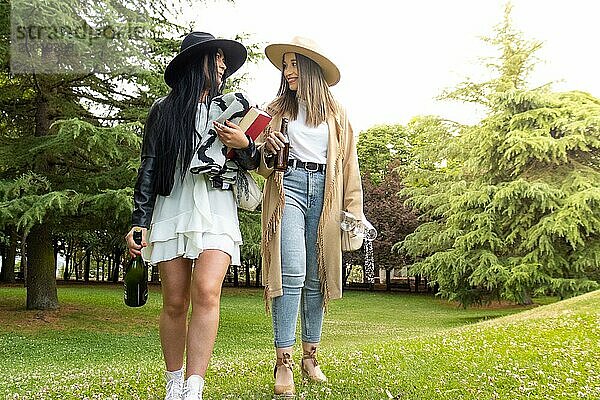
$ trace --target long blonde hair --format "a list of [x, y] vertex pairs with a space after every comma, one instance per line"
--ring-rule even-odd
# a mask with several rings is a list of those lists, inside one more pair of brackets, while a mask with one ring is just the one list
[[290, 90], [289, 85], [284, 75], [282, 70], [280, 86], [276, 97], [267, 107], [268, 112], [275, 116], [285, 116], [293, 120], [297, 119], [298, 113], [298, 101], [301, 100], [306, 103], [306, 125], [316, 127], [326, 120], [328, 115], [336, 113], [338, 109], [338, 105], [331, 92], [323, 74], [321, 67], [311, 59], [295, 52], [298, 71], [298, 87], [297, 91]]

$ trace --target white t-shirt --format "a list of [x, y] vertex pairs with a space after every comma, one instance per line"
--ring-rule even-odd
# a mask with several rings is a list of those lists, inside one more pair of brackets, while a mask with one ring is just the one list
[[288, 127], [288, 134], [290, 142], [289, 158], [305, 162], [313, 162], [326, 165], [328, 141], [328, 127], [326, 122], [322, 122], [319, 126], [315, 127], [306, 126], [306, 106], [300, 101], [297, 119], [289, 122]]

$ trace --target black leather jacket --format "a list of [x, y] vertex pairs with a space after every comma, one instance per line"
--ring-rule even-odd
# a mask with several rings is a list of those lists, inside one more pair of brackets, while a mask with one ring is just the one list
[[[155, 136], [148, 132], [148, 127], [155, 126], [154, 121], [157, 116], [158, 112], [153, 112], [159, 101], [158, 99], [151, 108], [146, 122], [141, 154], [141, 162], [134, 190], [134, 207], [132, 215], [132, 226], [149, 228], [150, 227], [156, 196], [156, 192], [154, 183], [156, 171], [156, 152], [154, 140], [147, 139]], [[235, 154], [233, 159], [237, 162], [239, 166], [247, 170], [253, 170], [258, 168], [259, 160], [259, 155], [253, 140], [248, 136], [250, 144], [246, 149], [235, 149]], [[169, 192], [172, 190], [173, 184], [170, 185]]]

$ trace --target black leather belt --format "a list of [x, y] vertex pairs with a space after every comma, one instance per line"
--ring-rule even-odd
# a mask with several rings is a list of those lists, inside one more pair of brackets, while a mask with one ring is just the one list
[[295, 169], [303, 169], [310, 172], [324, 172], [325, 170], [326, 165], [324, 164], [320, 164], [313, 162], [303, 162], [298, 160], [292, 159], [291, 158], [288, 162], [288, 166]]

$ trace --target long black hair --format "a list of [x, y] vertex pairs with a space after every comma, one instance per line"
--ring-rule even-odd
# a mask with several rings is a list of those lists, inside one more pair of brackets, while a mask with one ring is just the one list
[[223, 75], [221, 85], [217, 88], [217, 68], [216, 59], [217, 49], [207, 51], [207, 52], [192, 60], [167, 95], [150, 110], [150, 114], [156, 113], [155, 117], [149, 114], [148, 121], [153, 121], [152, 126], [147, 127], [146, 131], [149, 136], [143, 140], [152, 140], [155, 146], [156, 164], [154, 188], [156, 193], [165, 196], [169, 195], [172, 188], [176, 174], [176, 168], [179, 159], [179, 177], [183, 181], [192, 159], [194, 150], [196, 130], [195, 125], [196, 115], [203, 92], [207, 91], [207, 96], [203, 100], [207, 107], [214, 97], [221, 94], [227, 77], [227, 69]]

